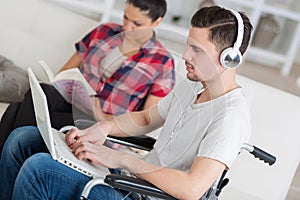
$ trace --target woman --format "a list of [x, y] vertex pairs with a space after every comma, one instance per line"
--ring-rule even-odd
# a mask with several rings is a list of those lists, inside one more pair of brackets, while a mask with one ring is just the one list
[[[53, 86], [44, 84], [42, 86], [48, 100], [51, 121], [53, 128], [58, 129], [66, 125], [74, 124], [74, 120], [78, 119], [101, 120], [109, 118], [113, 115], [117, 115], [129, 111], [134, 111], [143, 109], [157, 103], [159, 99], [167, 95], [173, 87], [175, 82], [174, 61], [169, 53], [156, 39], [155, 34], [153, 29], [158, 26], [166, 12], [166, 4], [165, 0], [155, 0], [151, 1], [139, 0], [127, 0], [123, 18], [123, 25], [108, 23], [100, 25], [93, 30], [75, 45], [76, 51], [63, 67], [59, 71], [75, 68], [79, 68], [86, 79], [97, 93], [97, 98], [91, 99], [95, 106], [94, 111], [92, 116], [88, 115], [79, 109], [66, 102]], [[5, 141], [10, 132], [14, 129], [26, 125], [36, 125], [31, 96], [30, 91], [28, 91], [21, 105], [12, 104], [5, 113], [1, 120], [0, 126], [1, 128], [0, 140]], [[16, 111], [16, 106], [21, 106]], [[0, 148], [2, 151], [2, 144]]]

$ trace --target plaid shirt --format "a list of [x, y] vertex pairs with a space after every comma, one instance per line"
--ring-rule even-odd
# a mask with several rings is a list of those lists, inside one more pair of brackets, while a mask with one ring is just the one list
[[113, 49], [119, 46], [122, 42], [122, 26], [115, 24], [108, 23], [97, 27], [76, 44], [77, 53], [84, 62], [80, 69], [83, 75], [89, 83], [97, 92], [103, 111], [110, 114], [120, 114], [129, 111], [133, 111], [141, 109], [148, 94], [160, 97], [166, 96], [174, 86], [175, 82], [174, 60], [167, 50], [156, 40], [155, 35], [139, 49], [138, 53], [126, 59], [120, 67], [109, 79], [105, 80], [101, 79], [104, 69], [104, 67], [100, 65], [103, 58]]

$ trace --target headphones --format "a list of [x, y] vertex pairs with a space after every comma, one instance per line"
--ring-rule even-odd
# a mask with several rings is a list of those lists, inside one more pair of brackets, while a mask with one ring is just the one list
[[238, 30], [236, 42], [234, 43], [233, 47], [229, 47], [223, 50], [220, 56], [220, 61], [221, 65], [227, 69], [232, 69], [238, 67], [242, 62], [242, 55], [239, 49], [241, 46], [243, 38], [244, 32], [244, 25], [243, 20], [241, 16], [238, 12], [233, 10], [230, 10], [235, 17], [236, 17], [238, 24]]

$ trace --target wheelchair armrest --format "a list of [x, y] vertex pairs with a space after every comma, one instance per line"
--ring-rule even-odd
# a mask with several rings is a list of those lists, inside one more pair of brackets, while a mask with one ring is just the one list
[[127, 146], [137, 148], [143, 150], [149, 151], [154, 148], [153, 147], [153, 146], [156, 141], [154, 138], [147, 136], [128, 137], [122, 137], [108, 136], [107, 139], [113, 142], [121, 144]]
[[131, 177], [124, 175], [114, 174], [110, 174], [108, 175], [107, 175], [104, 181], [106, 183], [112, 186], [112, 187], [124, 190], [129, 191], [143, 195], [147, 195], [151, 196], [168, 200], [175, 200], [177, 199], [169, 195], [155, 186], [148, 182], [137, 178]]

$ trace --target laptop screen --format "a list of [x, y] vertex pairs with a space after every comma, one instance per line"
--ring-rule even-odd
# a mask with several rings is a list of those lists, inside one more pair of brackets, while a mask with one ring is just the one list
[[34, 108], [37, 125], [43, 139], [46, 144], [49, 151], [54, 159], [56, 159], [56, 153], [53, 140], [52, 130], [50, 122], [50, 118], [48, 110], [47, 99], [38, 81], [31, 68], [28, 68], [28, 72], [29, 80], [31, 91]]

